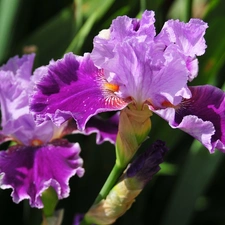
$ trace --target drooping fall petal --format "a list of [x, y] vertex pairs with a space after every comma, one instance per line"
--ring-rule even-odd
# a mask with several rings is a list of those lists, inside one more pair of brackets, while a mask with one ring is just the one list
[[80, 177], [84, 174], [84, 170], [82, 167], [83, 161], [79, 155], [80, 149], [79, 144], [73, 144], [69, 143], [65, 140], [59, 140], [47, 145], [33, 147], [29, 146], [15, 146], [11, 147], [6, 151], [0, 151], [0, 187], [3, 189], [12, 188], [12, 193], [13, 201], [17, 203], [25, 199], [29, 199], [30, 205], [33, 207], [42, 208], [43, 204], [41, 200], [41, 194], [50, 186], [54, 188], [57, 194], [59, 199], [68, 197], [70, 189], [68, 183], [71, 177], [76, 174]]
[[205, 85], [201, 86], [189, 87], [193, 96], [189, 99], [184, 99], [179, 105], [174, 108], [168, 108], [164, 110], [159, 110], [155, 112], [168, 121], [170, 125], [174, 128], [178, 128], [188, 133], [197, 139], [212, 153], [214, 152], [216, 148], [225, 153], [225, 93], [218, 88], [210, 85]]
[[42, 122], [46, 120], [51, 119], [55, 124], [60, 125], [67, 120], [72, 117], [77, 121], [78, 128], [83, 130], [89, 118], [98, 113], [108, 111], [118, 110], [124, 108], [127, 104], [113, 93], [110, 89], [111, 87], [104, 78], [103, 71], [95, 67], [88, 54], [85, 54], [84, 57], [79, 57], [70, 53], [65, 55], [63, 59], [50, 63], [47, 73], [37, 85], [37, 90], [31, 101], [31, 110], [34, 114], [37, 121]]

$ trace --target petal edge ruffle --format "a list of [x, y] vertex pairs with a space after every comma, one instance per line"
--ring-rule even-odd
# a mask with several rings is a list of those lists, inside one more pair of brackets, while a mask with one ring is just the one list
[[13, 188], [12, 195], [13, 201], [17, 203], [28, 198], [32, 207], [43, 208], [41, 197], [42, 192], [51, 186], [55, 189], [59, 199], [68, 197], [70, 189], [68, 182], [71, 177], [76, 174], [80, 177], [84, 174], [84, 170], [82, 167], [83, 161], [79, 156], [80, 148], [78, 143], [72, 144], [65, 140], [57, 140], [49, 145], [34, 147], [18, 146], [14, 146], [5, 151], [0, 151], [0, 173], [1, 177], [0, 182], [0, 186], [2, 189]]
[[124, 108], [127, 104], [104, 86], [106, 82], [103, 75], [103, 71], [94, 66], [89, 54], [86, 54], [82, 57], [76, 56], [71, 53], [67, 53], [63, 59], [50, 63], [47, 75], [43, 77], [37, 85], [37, 89], [32, 98], [30, 108], [36, 120], [41, 123], [46, 120], [51, 119], [56, 125], [60, 125], [67, 120], [72, 117], [76, 120], [79, 129], [83, 130], [89, 118], [96, 114], [101, 112], [118, 110]]
[[173, 108], [168, 108], [164, 110], [156, 110], [155, 113], [156, 113], [169, 122], [170, 126], [174, 128], [178, 128], [188, 133], [193, 136], [201, 142], [212, 154], [215, 150], [215, 148], [225, 153], [225, 93], [218, 88], [210, 85], [204, 85], [202, 86], [189, 87], [189, 88], [193, 96], [189, 99], [185, 99], [177, 106]]

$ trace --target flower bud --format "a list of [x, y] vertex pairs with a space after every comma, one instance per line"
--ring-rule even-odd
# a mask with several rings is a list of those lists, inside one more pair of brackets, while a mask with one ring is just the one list
[[119, 181], [111, 190], [105, 199], [104, 199], [97, 204], [93, 205], [86, 215], [85, 218], [86, 221], [98, 224], [105, 225], [114, 223], [117, 219], [117, 218], [121, 216], [129, 209], [148, 181], [150, 181], [155, 173], [157, 173], [160, 169], [159, 164], [163, 162], [163, 158], [167, 150], [165, 143], [161, 141], [157, 141], [146, 151], [144, 153], [137, 157], [137, 159], [128, 166], [128, 168], [121, 177]]

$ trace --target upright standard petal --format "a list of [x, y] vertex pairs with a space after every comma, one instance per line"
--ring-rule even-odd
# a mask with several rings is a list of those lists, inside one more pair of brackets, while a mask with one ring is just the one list
[[41, 123], [46, 120], [51, 119], [56, 125], [60, 125], [67, 120], [72, 117], [77, 121], [78, 128], [83, 130], [89, 118], [96, 114], [101, 112], [118, 110], [123, 108], [128, 104], [116, 96], [113, 92], [114, 88], [113, 84], [109, 84], [104, 77], [104, 71], [95, 67], [88, 54], [85, 54], [84, 57], [79, 57], [70, 53], [65, 55], [63, 59], [50, 63], [47, 73], [37, 85], [37, 89], [32, 98], [30, 108], [34, 115], [35, 119]]
[[17, 119], [21, 116], [29, 112], [28, 103], [28, 95], [27, 91], [23, 88], [21, 84], [16, 78], [13, 74], [13, 73], [9, 71], [5, 72], [6, 71], [0, 71], [0, 81], [1, 79], [0, 86], [0, 100], [2, 116], [2, 124], [1, 124], [4, 128], [4, 126], [9, 120], [13, 119], [13, 120]]
[[0, 67], [0, 71], [11, 72], [12, 72], [14, 76], [16, 76], [17, 79], [22, 82], [23, 85], [26, 86], [28, 85], [27, 80], [28, 82], [30, 81], [30, 77], [32, 73], [32, 69], [35, 56], [35, 54], [30, 54], [28, 55], [24, 55], [20, 58], [17, 56], [14, 57], [8, 60], [8, 62], [4, 65]]
[[157, 39], [161, 38], [160, 39], [165, 41], [166, 45], [175, 44], [180, 47], [180, 51], [187, 56], [193, 57], [203, 55], [207, 46], [206, 46], [204, 37], [205, 33], [205, 32], [208, 27], [207, 23], [199, 19], [189, 19], [191, 20], [187, 23], [181, 22], [178, 20], [168, 20], [164, 25], [161, 31], [157, 37]]
[[112, 22], [110, 29], [101, 31], [98, 36], [95, 37], [94, 42], [94, 48], [92, 52], [92, 58], [97, 66], [104, 67], [108, 62], [110, 60], [114, 57], [114, 49], [116, 45], [128, 40], [133, 37], [137, 38], [140, 42], [153, 41], [155, 34], [155, 28], [154, 24], [155, 20], [153, 11], [146, 11], [142, 15], [142, 19], [130, 18], [126, 16], [122, 16], [118, 17], [114, 20]]
[[25, 199], [29, 199], [31, 207], [43, 208], [43, 204], [41, 200], [41, 195], [47, 188], [52, 187], [55, 189], [59, 199], [68, 197], [70, 189], [69, 188], [69, 179], [76, 174], [80, 177], [84, 174], [84, 170], [82, 167], [83, 161], [79, 156], [80, 148], [78, 144], [71, 144], [64, 140], [59, 140], [47, 145], [35, 147], [17, 146], [10, 147], [7, 151], [0, 151], [0, 187], [3, 189], [11, 188], [13, 189], [12, 193], [13, 201], [17, 203]]
[[[156, 34], [154, 24], [155, 20], [153, 11], [145, 11], [140, 20], [136, 19], [132, 19], [125, 16], [116, 18], [107, 32], [101, 33], [94, 39], [94, 47], [91, 56], [95, 64], [105, 70], [105, 78], [110, 82], [114, 83], [120, 87], [116, 94], [123, 99], [130, 98], [138, 105], [138, 108], [144, 104], [149, 104], [154, 108], [164, 108], [164, 102], [169, 102], [172, 104], [177, 104], [181, 101], [182, 97], [190, 97], [190, 92], [187, 87], [187, 83], [189, 76], [189, 71], [186, 65], [186, 59], [177, 49], [174, 45], [167, 46], [162, 39], [160, 42], [155, 36]], [[187, 38], [184, 33], [185, 38]]]
[[[188, 70], [186, 69], [185, 62], [177, 51], [171, 47], [165, 50], [153, 42], [151, 43], [140, 42], [135, 38], [119, 44], [114, 48], [114, 57], [105, 64], [103, 68], [108, 71], [113, 72], [107, 79], [116, 84], [120, 87], [117, 93], [116, 93], [120, 98], [125, 99], [131, 98], [137, 105], [141, 106], [149, 101], [153, 108], [164, 108], [163, 103], [168, 100], [172, 104], [177, 104], [181, 101], [182, 97], [176, 94], [185, 89], [185, 96], [189, 91], [186, 86], [188, 78]], [[169, 74], [173, 74], [170, 77]]]
[[188, 133], [197, 139], [212, 153], [214, 152], [216, 148], [224, 152], [225, 152], [225, 93], [218, 88], [210, 85], [201, 86], [189, 87], [193, 96], [189, 99], [183, 99], [181, 103], [173, 108], [168, 108], [164, 110], [154, 111], [168, 121], [170, 125], [174, 128], [178, 128]]
[[[26, 145], [30, 145], [34, 139], [38, 139], [44, 143], [45, 143], [51, 140], [53, 135], [54, 129], [54, 124], [49, 121], [37, 127], [32, 116], [29, 112], [29, 100], [28, 96], [30, 92], [30, 88], [32, 87], [30, 80], [26, 79], [27, 85], [26, 87], [19, 77], [18, 79], [17, 73], [24, 72], [24, 66], [20, 63], [24, 62], [24, 58], [29, 59], [30, 58], [22, 57], [21, 59], [15, 58], [9, 59], [10, 65], [17, 65], [13, 67], [6, 65], [5, 71], [4, 70], [0, 71], [0, 81], [1, 79], [0, 88], [0, 99], [1, 111], [2, 119], [1, 117], [2, 134], [12, 138], [19, 143]], [[29, 66], [25, 66], [29, 71], [29, 76], [31, 77], [30, 71], [31, 69], [31, 62], [25, 61], [25, 65], [27, 62]], [[6, 69], [12, 68], [12, 71]], [[19, 66], [18, 71], [15, 69]], [[33, 57], [30, 60], [32, 61]]]
[[181, 22], [178, 20], [170, 20], [165, 23], [161, 31], [156, 38], [156, 42], [161, 42], [165, 43], [165, 46], [175, 45], [177, 47], [177, 51], [181, 53], [186, 63], [187, 68], [190, 72], [189, 81], [193, 80], [197, 75], [198, 71], [198, 61], [196, 58], [196, 56], [204, 55], [206, 47], [204, 36], [206, 30], [208, 26], [205, 22], [199, 19], [192, 19], [187, 23]]

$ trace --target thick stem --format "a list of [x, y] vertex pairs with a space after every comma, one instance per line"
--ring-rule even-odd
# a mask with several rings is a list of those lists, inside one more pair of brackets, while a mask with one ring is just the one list
[[[101, 200], [106, 198], [108, 194], [113, 187], [124, 170], [124, 167], [119, 166], [116, 162], [115, 164], [105, 183], [101, 190], [100, 191], [93, 205], [94, 205], [98, 204]], [[80, 225], [90, 225], [92, 224], [91, 220], [90, 220], [85, 216]]]
[[99, 203], [103, 198], [104, 200], [112, 188], [115, 184], [118, 179], [124, 170], [126, 168], [124, 167], [119, 166], [116, 162], [113, 168], [104, 185], [98, 195], [94, 203], [95, 204]]

